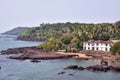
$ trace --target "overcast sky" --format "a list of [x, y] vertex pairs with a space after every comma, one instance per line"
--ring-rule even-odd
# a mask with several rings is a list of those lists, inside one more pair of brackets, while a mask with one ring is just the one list
[[42, 23], [49, 23], [64, 22], [68, 22], [93, 23], [110, 22], [110, 23], [113, 22], [120, 20], [120, 0], [0, 0], [0, 33], [11, 29], [18, 26], [34, 26], [38, 25]]

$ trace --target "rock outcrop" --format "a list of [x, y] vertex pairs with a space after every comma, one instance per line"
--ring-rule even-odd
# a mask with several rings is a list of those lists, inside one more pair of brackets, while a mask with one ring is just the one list
[[19, 54], [17, 55], [13, 55], [8, 57], [8, 58], [13, 59], [23, 60], [30, 59], [33, 61], [31, 62], [37, 62], [37, 60], [41, 60], [54, 59], [69, 58], [77, 55], [63, 54], [59, 54], [55, 52], [47, 52], [42, 50], [42, 49], [34, 47], [22, 47], [20, 48], [13, 48], [6, 50], [1, 51], [1, 54]]
[[101, 71], [106, 72], [111, 71], [120, 72], [120, 66], [111, 66], [97, 65], [89, 66], [85, 68], [77, 65], [69, 65], [71, 66], [66, 66], [68, 67], [64, 68], [65, 70], [68, 69], [79, 70], [83, 70], [96, 71]]
[[69, 65], [71, 66], [66, 66], [68, 67], [64, 68], [64, 70], [68, 69], [79, 70], [84, 70], [84, 67], [83, 67], [76, 65]]

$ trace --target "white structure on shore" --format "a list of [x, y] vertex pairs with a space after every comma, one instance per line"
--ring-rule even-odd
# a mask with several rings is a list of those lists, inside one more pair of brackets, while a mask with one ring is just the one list
[[114, 44], [114, 41], [107, 41], [97, 40], [99, 41], [89, 40], [91, 41], [84, 42], [83, 45], [83, 50], [88, 50], [101, 51], [110, 51], [111, 46]]

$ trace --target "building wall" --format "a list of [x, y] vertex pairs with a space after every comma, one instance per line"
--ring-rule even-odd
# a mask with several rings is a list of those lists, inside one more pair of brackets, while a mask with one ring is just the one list
[[84, 42], [83, 45], [83, 49], [86, 50], [90, 50], [101, 51], [99, 50], [104, 51], [110, 51], [111, 45], [111, 44], [98, 43], [90, 43]]

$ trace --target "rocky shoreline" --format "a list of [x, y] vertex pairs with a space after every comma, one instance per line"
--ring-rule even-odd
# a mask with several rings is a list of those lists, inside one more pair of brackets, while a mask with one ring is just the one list
[[33, 60], [42, 59], [40, 60], [54, 59], [67, 58], [72, 57], [76, 59], [84, 60], [95, 59], [106, 60], [111, 61], [109, 60], [114, 61], [119, 61], [120, 57], [118, 55], [117, 57], [110, 54], [111, 53], [102, 52], [88, 51], [81, 51], [78, 53], [71, 53], [67, 52], [69, 53], [57, 52], [48, 52], [44, 51], [41, 49], [34, 46], [32, 47], [27, 47], [13, 48], [8, 48], [10, 49], [0, 51], [0, 52], [2, 55], [7, 54], [5, 55], [12, 54], [18, 54], [16, 55], [10, 56], [7, 58], [14, 59], [24, 60], [27, 59], [35, 59]]
[[[14, 54], [16, 55], [11, 55], [7, 58], [11, 59], [15, 59], [22, 60], [30, 59], [32, 63], [33, 62], [41, 62], [40, 60], [56, 59], [69, 58], [76, 58], [76, 57], [83, 60], [84, 57], [86, 61], [86, 59], [91, 59], [91, 57], [87, 57], [90, 56], [92, 56], [92, 60], [93, 59], [95, 58], [101, 59], [102, 63], [106, 64], [105, 65], [101, 64], [100, 65], [96, 65], [85, 67], [80, 66], [76, 65], [67, 66], [67, 67], [63, 69], [67, 70], [65, 69], [81, 70], [79, 71], [83, 70], [96, 71], [102, 71], [106, 72], [109, 71], [113, 71], [120, 72], [120, 66], [108, 65], [108, 64], [106, 61], [105, 62], [103, 57], [106, 55], [104, 54], [103, 56], [101, 53], [100, 57], [96, 56], [98, 57], [95, 56], [99, 54], [96, 54], [96, 52], [93, 56], [93, 53], [88, 53], [90, 54], [85, 55], [85, 52], [83, 56], [83, 54], [81, 54], [82, 52], [79, 54], [80, 53], [75, 54], [77, 53], [63, 53], [59, 52], [61, 53], [55, 52], [48, 52], [44, 51], [41, 49], [34, 46], [32, 47], [26, 47], [16, 48], [12, 48], [5, 50], [0, 51], [1, 55], [5, 55]], [[58, 73], [60, 74], [64, 73], [62, 72], [63, 73]], [[106, 56], [108, 56], [107, 54]], [[93, 57], [94, 55], [95, 57]]]
[[89, 56], [93, 58], [94, 59], [98, 59], [110, 61], [116, 62], [114, 61], [120, 62], [120, 55], [113, 55], [109, 52], [101, 51], [86, 51], [82, 50], [84, 51], [80, 51], [80, 53], [85, 54], [87, 56]]
[[37, 48], [34, 46], [32, 47], [27, 47], [15, 48], [11, 48], [7, 50], [2, 50], [0, 53], [3, 55], [7, 54], [5, 55], [12, 54], [17, 54], [15, 55], [10, 56], [7, 58], [13, 59], [24, 60], [29, 59], [33, 61], [33, 62], [36, 61], [37, 63], [37, 60], [41, 60], [54, 59], [69, 58], [77, 55], [73, 54], [75, 55], [67, 54], [68, 55], [63, 54], [59, 54], [55, 52], [48, 52], [44, 51], [41, 49]]
[[76, 65], [69, 65], [71, 66], [67, 66], [67, 67], [63, 69], [65, 70], [69, 69], [76, 70], [81, 70], [79, 71], [84, 70], [94, 71], [92, 72], [97, 71], [101, 71], [106, 72], [111, 71], [120, 72], [120, 66], [113, 66], [109, 65], [111, 66], [107, 65], [96, 65], [85, 67], [80, 66]]

